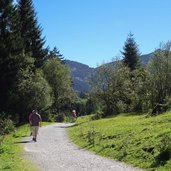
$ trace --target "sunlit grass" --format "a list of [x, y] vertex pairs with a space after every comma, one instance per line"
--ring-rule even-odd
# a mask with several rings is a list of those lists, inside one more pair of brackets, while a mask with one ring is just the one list
[[91, 150], [100, 155], [121, 161], [143, 168], [150, 170], [162, 170], [169, 171], [168, 168], [171, 170], [171, 113], [167, 113], [154, 117], [148, 117], [148, 118], [143, 115], [138, 115], [124, 114], [104, 119], [92, 121], [90, 116], [84, 117], [79, 118], [76, 125], [69, 128], [68, 132], [73, 142], [82, 147]]

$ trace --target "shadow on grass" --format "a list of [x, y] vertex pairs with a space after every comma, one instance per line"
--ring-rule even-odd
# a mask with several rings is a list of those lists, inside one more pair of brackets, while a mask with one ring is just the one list
[[80, 149], [85, 150], [89, 150], [93, 148], [94, 146], [91, 144], [92, 145], [88, 144], [82, 147], [80, 147]]
[[79, 125], [77, 123], [73, 123], [75, 124], [68, 126], [68, 128], [71, 127], [75, 127]]
[[145, 113], [131, 112], [129, 113], [123, 113], [110, 115], [103, 117], [102, 118], [102, 119], [115, 118], [113, 117], [124, 116], [141, 116], [145, 114]]
[[23, 135], [20, 137], [29, 137], [31, 135]]

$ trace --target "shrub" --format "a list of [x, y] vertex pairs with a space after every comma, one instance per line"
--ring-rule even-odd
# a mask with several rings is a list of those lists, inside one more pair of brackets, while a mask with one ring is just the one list
[[103, 113], [103, 112], [98, 111], [96, 114], [91, 116], [91, 120], [97, 120], [102, 118], [104, 114]]
[[57, 114], [56, 119], [57, 122], [63, 122], [65, 117], [64, 116], [66, 115], [62, 114]]
[[[3, 141], [4, 137], [4, 135], [5, 135], [15, 130], [14, 124], [12, 120], [8, 118], [5, 118], [5, 114], [0, 114], [1, 115], [0, 122], [0, 147]], [[0, 148], [0, 153], [1, 151], [1, 146]]]
[[9, 133], [15, 130], [14, 124], [12, 120], [8, 118], [5, 118], [5, 114], [1, 119], [0, 117], [0, 135], [4, 135]]

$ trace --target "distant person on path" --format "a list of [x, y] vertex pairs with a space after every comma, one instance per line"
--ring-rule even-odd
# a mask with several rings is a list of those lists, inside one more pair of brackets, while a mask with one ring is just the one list
[[30, 124], [30, 120], [31, 116], [34, 111], [34, 109], [29, 115], [29, 119], [30, 131], [30, 136], [32, 136], [32, 128]]
[[73, 109], [71, 115], [72, 113], [73, 120], [76, 121], [77, 117], [76, 111], [77, 110]]
[[32, 124], [31, 126], [30, 122], [31, 124], [30, 119], [32, 115], [35, 111], [34, 109], [29, 115], [29, 119], [30, 131], [30, 136], [32, 136]]
[[39, 128], [40, 126], [41, 128], [41, 122], [42, 120], [40, 114], [38, 114], [37, 110], [33, 110], [29, 117], [29, 121], [31, 128], [31, 132], [33, 137], [33, 141], [37, 142], [35, 141], [37, 141], [37, 136]]

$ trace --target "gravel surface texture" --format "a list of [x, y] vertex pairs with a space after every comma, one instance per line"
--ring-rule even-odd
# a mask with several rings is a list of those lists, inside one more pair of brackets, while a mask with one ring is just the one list
[[72, 124], [60, 123], [62, 124], [56, 124], [43, 127], [40, 128], [39, 133], [37, 138], [37, 142], [33, 142], [30, 137], [25, 137], [23, 140], [24, 148], [27, 156], [40, 167], [42, 171], [143, 171], [143, 170], [133, 167], [117, 161], [98, 156], [90, 152], [88, 152], [83, 149], [81, 149], [72, 143], [69, 139], [66, 132], [66, 128]]

